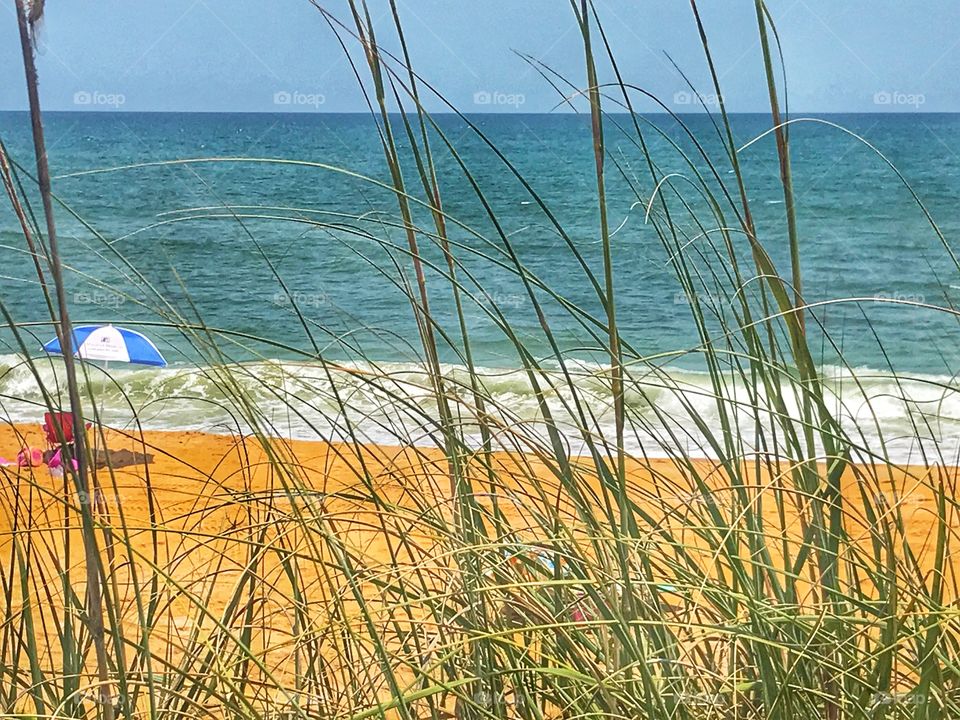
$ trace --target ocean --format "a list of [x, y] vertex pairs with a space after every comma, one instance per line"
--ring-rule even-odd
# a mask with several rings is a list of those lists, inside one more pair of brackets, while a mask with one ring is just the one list
[[[364, 436], [375, 441], [432, 441], [422, 419], [391, 415], [381, 394], [347, 371], [325, 369], [317, 357], [349, 369], [375, 363], [410, 388], [421, 382], [422, 353], [405, 285], [413, 280], [396, 208], [375, 122], [367, 115], [293, 114], [150, 114], [97, 112], [47, 114], [46, 131], [55, 191], [63, 203], [58, 219], [74, 321], [136, 325], [156, 340], [171, 364], [165, 369], [111, 367], [109, 381], [95, 368], [93, 381], [107, 421], [125, 425], [135, 413], [147, 426], [225, 431], [237, 426], [213, 371], [220, 356], [243, 362], [254, 394], [271, 415], [277, 433], [305, 437], [332, 437], [342, 430], [331, 388], [349, 387]], [[822, 325], [833, 342], [815, 341], [816, 357], [849, 423], [902, 459], [916, 457], [914, 418], [918, 409], [936, 420], [929, 432], [946, 452], [956, 453], [959, 422], [957, 316], [920, 307], [960, 305], [960, 281], [955, 264], [910, 191], [885, 161], [891, 162], [910, 183], [949, 243], [960, 231], [960, 116], [928, 114], [829, 115], [793, 124], [790, 135], [806, 301], [817, 304], [809, 325]], [[489, 391], [535, 427], [539, 410], [513, 343], [488, 316], [491, 303], [502, 309], [530, 353], [546, 359], [551, 349], [493, 223], [458, 163], [464, 162], [522, 264], [571, 304], [599, 317], [603, 309], [583, 267], [556, 228], [553, 217], [592, 273], [603, 279], [589, 118], [571, 115], [473, 115], [471, 119], [528, 182], [528, 189], [465, 121], [452, 115], [435, 118], [457, 157], [434, 134], [433, 147], [454, 249], [463, 264], [459, 276], [476, 297], [465, 309], [474, 362], [489, 376]], [[635, 189], [651, 190], [646, 162], [630, 134], [629, 116], [611, 116], [607, 131], [609, 215], [612, 229], [620, 332], [636, 357], [652, 358], [709, 413], [708, 382], [697, 353], [683, 352], [699, 344], [687, 301]], [[0, 203], [0, 298], [34, 353], [52, 334], [31, 260], [8, 202]], [[783, 274], [789, 274], [782, 189], [772, 135], [746, 147], [742, 155], [750, 200], [761, 240]], [[664, 115], [641, 119], [651, 155], [707, 225], [714, 225], [692, 179], [707, 168], [680, 124]], [[9, 329], [0, 333], [0, 414], [15, 421], [35, 421], [41, 394]], [[595, 375], [604, 362], [572, 315], [547, 296], [544, 301], [554, 336], [602, 405], [603, 389]], [[443, 328], [458, 337], [443, 256], [427, 236], [422, 238], [433, 308]], [[704, 114], [681, 118], [721, 170], [707, 184], [734, 190], [717, 129]], [[27, 173], [34, 167], [27, 114], [0, 112], [0, 138]], [[682, 400], [653, 375], [645, 390], [627, 398], [639, 414]], [[735, 115], [733, 122], [737, 143], [743, 146], [770, 128], [766, 115]], [[224, 332], [211, 344], [166, 327], [173, 313]], [[461, 349], [455, 339], [441, 346], [441, 361], [452, 378], [463, 373]], [[677, 222], [705, 249], [695, 222], [679, 212]], [[414, 166], [408, 162], [406, 180], [414, 195], [421, 196]], [[648, 452], [651, 438], [634, 437], [630, 449]], [[41, 368], [51, 381], [61, 375], [54, 360]], [[429, 228], [429, 214], [420, 206], [415, 220]], [[168, 163], [199, 158], [234, 158], [218, 162]], [[279, 159], [310, 164], [256, 162], [252, 159]], [[427, 389], [418, 408], [430, 413]], [[292, 412], [288, 392], [302, 410]]]

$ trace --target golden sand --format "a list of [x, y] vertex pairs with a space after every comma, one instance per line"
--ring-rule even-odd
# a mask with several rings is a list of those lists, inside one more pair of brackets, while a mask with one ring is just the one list
[[[426, 610], [413, 601], [401, 608], [392, 592], [406, 580], [435, 594], [424, 606], [446, 593], [455, 601], [449, 555], [457, 549], [437, 530], [454, 512], [448, 464], [439, 450], [277, 440], [266, 450], [257, 440], [190, 432], [147, 432], [141, 438], [109, 431], [106, 445], [154, 454], [151, 464], [97, 473], [100, 490], [92, 517], [110, 533], [99, 532], [100, 552], [112, 569], [109, 582], [119, 624], [130, 639], [146, 626], [154, 671], [166, 665], [192, 673], [256, 676], [268, 685], [270, 677], [287, 682], [304, 653], [323, 656], [331, 678], [347, 664], [371, 673], [369, 680], [387, 694], [370, 632], [395, 632], [400, 613], [408, 624], [422, 619], [430, 636]], [[842, 480], [847, 546], [864, 553], [875, 552], [873, 543], [901, 519], [904, 531], [888, 541], [910, 582], [929, 582], [938, 526], [954, 534], [960, 522], [949, 504], [941, 525], [933, 488], [942, 484], [952, 498], [956, 468], [847, 469]], [[0, 556], [10, 559], [14, 537], [28, 561], [34, 607], [53, 606], [55, 615], [63, 616], [65, 604], [59, 570], [69, 570], [71, 584], [81, 592], [84, 585], [83, 547], [77, 529], [82, 498], [42, 466], [32, 471], [0, 470]], [[630, 461], [627, 473], [632, 498], [649, 518], [638, 530], [637, 547], [655, 553], [667, 530], [701, 555], [706, 577], [722, 577], [725, 566], [710, 553], [686, 516], [693, 512], [706, 519], [714, 509], [729, 518], [735, 505], [727, 474], [706, 459], [693, 465], [715, 493], [706, 497], [685, 469], [668, 460]], [[540, 515], [554, 511], [577, 532], [588, 532], [568, 491], [561, 489], [553, 467], [536, 458], [497, 454], [494, 459], [501, 530], [508, 525], [527, 541], [544, 540]], [[803, 536], [811, 498], [795, 492], [785, 476], [765, 467], [739, 497], [760, 505], [775, 563], [782, 539], [795, 551]], [[44, 445], [39, 427], [0, 429], [0, 454], [13, 457], [22, 444]], [[605, 510], [601, 484], [582, 460], [579, 484], [600, 517]], [[476, 460], [469, 470], [480, 507], [492, 507], [486, 472]], [[56, 629], [47, 613], [41, 630], [50, 639], [44, 661], [55, 671], [60, 660]], [[253, 669], [233, 649], [242, 640], [265, 664]], [[144, 655], [129, 645], [122, 649], [124, 665], [145, 668]], [[373, 617], [360, 617], [357, 593], [367, 594], [375, 610]], [[947, 557], [946, 595], [953, 596], [955, 562]], [[810, 569], [803, 587], [815, 597], [817, 580]], [[11, 613], [23, 610], [23, 597], [16, 592]], [[348, 629], [349, 641], [334, 631]], [[65, 519], [65, 495], [72, 508]]]

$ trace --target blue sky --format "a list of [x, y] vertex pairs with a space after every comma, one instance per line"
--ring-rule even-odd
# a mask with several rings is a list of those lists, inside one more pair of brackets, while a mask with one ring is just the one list
[[[262, 111], [344, 112], [365, 109], [344, 53], [318, 10], [305, 0], [47, 0], [47, 20], [40, 35], [39, 61], [44, 107], [51, 110]], [[960, 111], [960, 36], [960, 4], [953, 0], [768, 0], [784, 44], [792, 109], [805, 112], [884, 111]], [[463, 111], [544, 112], [554, 109], [559, 96], [516, 52], [529, 54], [582, 86], [582, 45], [568, 0], [397, 0], [417, 70]], [[690, 97], [666, 53], [714, 100], [688, 1], [684, 0], [595, 0], [626, 79], [660, 97], [674, 111], [690, 110]], [[766, 109], [753, 0], [701, 0], [701, 7], [729, 107], [737, 112]], [[5, 1], [0, 12], [0, 66], [6, 81], [0, 85], [0, 109], [23, 109], [26, 104], [13, 4]], [[396, 48], [387, 0], [370, 0], [382, 43]], [[346, 0], [317, 0], [345, 20]]]

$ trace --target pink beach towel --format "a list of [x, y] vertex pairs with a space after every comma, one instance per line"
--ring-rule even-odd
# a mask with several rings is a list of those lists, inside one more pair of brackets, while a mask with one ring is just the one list
[[[53, 470], [62, 470], [63, 466], [63, 461], [61, 453], [61, 450], [57, 450], [48, 462], [48, 467]], [[74, 470], [78, 470], [78, 464], [77, 459], [71, 458], [71, 465]]]

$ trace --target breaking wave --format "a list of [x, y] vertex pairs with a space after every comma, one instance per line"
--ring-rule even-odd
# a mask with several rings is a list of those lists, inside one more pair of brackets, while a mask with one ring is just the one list
[[[255, 426], [267, 434], [304, 439], [349, 440], [394, 444], [437, 445], [441, 440], [435, 391], [423, 366], [406, 363], [327, 364], [269, 360], [223, 366], [173, 366], [161, 369], [129, 366], [106, 370], [85, 365], [84, 389], [107, 425], [131, 428], [136, 417], [145, 429], [196, 430], [221, 433], [248, 432]], [[958, 462], [960, 451], [960, 383], [955, 377], [924, 375], [905, 376], [863, 368], [852, 370], [826, 366], [821, 372], [832, 412], [852, 440], [862, 461], [873, 454], [899, 462]], [[762, 392], [754, 398], [739, 377], [725, 376], [722, 403], [709, 373], [673, 368], [629, 372], [624, 398], [628, 417], [625, 446], [633, 454], [715, 456], [718, 444], [734, 442], [747, 452], [758, 451], [751, 445], [758, 424], [770, 426], [774, 413]], [[476, 370], [496, 448], [523, 449], [548, 442], [544, 406], [573, 454], [585, 450], [585, 435], [602, 443], [614, 437], [614, 417], [605, 367], [576, 362], [566, 368], [541, 371], [532, 378], [525, 370], [486, 368]], [[32, 368], [22, 356], [0, 355], [0, 415], [8, 422], [37, 423], [45, 410], [40, 385], [64, 399], [62, 361], [55, 358], [36, 359]], [[470, 375], [465, 367], [444, 365], [444, 389], [468, 444], [480, 445], [481, 439]], [[786, 412], [797, 417], [797, 397], [787, 384]]]

